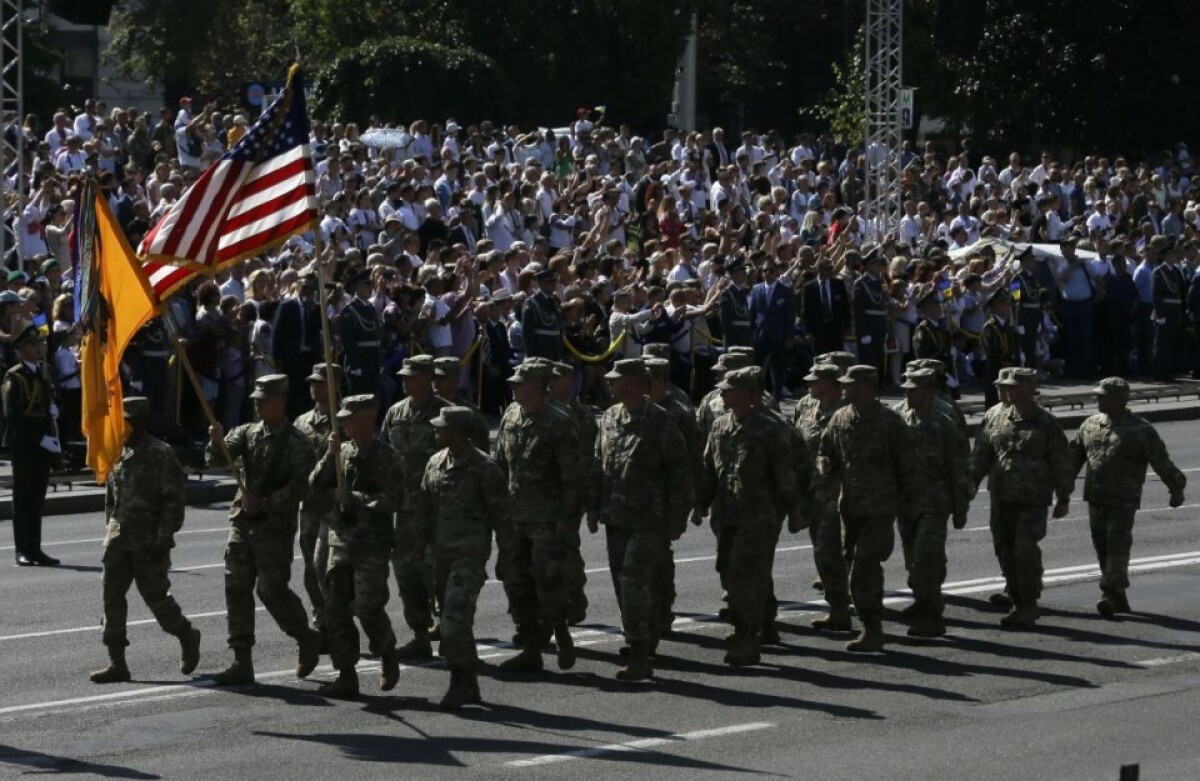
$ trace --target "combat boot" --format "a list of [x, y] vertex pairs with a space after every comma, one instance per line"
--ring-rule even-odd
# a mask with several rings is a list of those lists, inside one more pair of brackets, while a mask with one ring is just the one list
[[180, 638], [181, 651], [180, 664], [180, 672], [184, 675], [190, 675], [196, 668], [199, 661], [201, 634], [199, 630], [191, 627]]
[[570, 601], [567, 620], [569, 625], [573, 626], [581, 624], [586, 620], [588, 607], [589, 603], [586, 597], [581, 590], [575, 594]]
[[724, 658], [725, 663], [733, 667], [750, 666], [760, 663], [760, 656], [753, 633], [743, 631], [735, 634], [731, 642], [730, 647]]
[[771, 620], [764, 623], [759, 636], [759, 645], [772, 645], [781, 643], [781, 638], [775, 621]]
[[322, 638], [321, 634], [311, 629], [306, 629], [298, 639], [298, 655], [296, 667], [296, 677], [303, 679], [310, 675], [317, 666], [320, 660], [320, 650], [322, 643]]
[[819, 577], [812, 582], [812, 588], [816, 591], [822, 593], [824, 592], [824, 585], [822, 579]]
[[381, 664], [380, 687], [382, 691], [390, 691], [394, 689], [398, 683], [400, 671], [400, 662], [398, 654], [394, 647], [381, 655]]
[[1126, 613], [1132, 610], [1124, 594], [1105, 592], [1104, 596], [1097, 602], [1096, 607], [1098, 612], [1106, 618], [1112, 618], [1118, 613]]
[[416, 629], [412, 640], [395, 650], [401, 659], [422, 661], [432, 659], [433, 655], [428, 629]]
[[934, 638], [944, 636], [947, 631], [943, 617], [935, 610], [927, 607], [914, 614], [912, 624], [907, 631], [907, 636], [918, 638]]
[[1005, 591], [991, 594], [988, 599], [989, 603], [995, 606], [1003, 608], [1011, 608], [1013, 604], [1013, 601], [1010, 595]]
[[219, 685], [249, 685], [255, 682], [251, 651], [249, 648], [239, 648], [234, 650], [235, 660], [227, 669], [213, 676], [214, 682]]
[[1025, 629], [1032, 628], [1039, 617], [1039, 613], [1036, 602], [1030, 602], [1022, 601], [1014, 606], [1012, 610], [1000, 621], [1001, 626], [1010, 628]]
[[446, 693], [440, 703], [441, 708], [449, 710], [456, 710], [468, 704], [477, 704], [482, 702], [479, 691], [477, 677], [473, 671], [457, 668], [451, 668], [451, 683]]
[[884, 644], [884, 637], [881, 622], [877, 621], [864, 621], [863, 630], [856, 639], [847, 643], [845, 649], [850, 652], [863, 653], [879, 652], [883, 650]]
[[922, 604], [918, 601], [914, 601], [914, 602], [902, 609], [900, 613], [902, 617], [911, 619], [917, 617], [922, 611]]
[[321, 685], [318, 689], [317, 693], [322, 696], [334, 699], [353, 699], [359, 695], [359, 681], [357, 673], [353, 668], [339, 670], [339, 675], [334, 681]]
[[131, 680], [131, 675], [125, 660], [125, 646], [108, 645], [108, 654], [111, 662], [107, 668], [93, 672], [89, 677], [93, 683], [101, 684], [127, 682]]
[[515, 656], [501, 663], [498, 668], [505, 671], [520, 672], [538, 672], [545, 668], [539, 648], [534, 645], [527, 645]]
[[654, 674], [650, 664], [650, 656], [649, 649], [643, 645], [635, 643], [630, 645], [630, 651], [625, 667], [617, 671], [616, 678], [623, 681], [636, 681], [648, 679]]
[[577, 658], [572, 636], [567, 623], [563, 621], [555, 626], [554, 634], [557, 645], [557, 663], [560, 670], [569, 670], [575, 666]]
[[852, 630], [852, 625], [850, 613], [847, 606], [831, 606], [829, 614], [821, 618], [816, 619], [811, 622], [812, 627], [819, 630], [838, 632], [847, 632]]

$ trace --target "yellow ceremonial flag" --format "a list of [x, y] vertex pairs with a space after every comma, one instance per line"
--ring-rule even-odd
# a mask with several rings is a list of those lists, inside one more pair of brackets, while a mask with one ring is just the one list
[[157, 305], [148, 280], [103, 197], [92, 187], [85, 185], [77, 208], [75, 245], [79, 248], [76, 294], [79, 298], [80, 324], [84, 333], [81, 349], [82, 429], [87, 441], [86, 465], [95, 472], [97, 483], [104, 483], [120, 455], [128, 434], [123, 414], [123, 395], [120, 376], [120, 365], [125, 348], [144, 324], [157, 313]]

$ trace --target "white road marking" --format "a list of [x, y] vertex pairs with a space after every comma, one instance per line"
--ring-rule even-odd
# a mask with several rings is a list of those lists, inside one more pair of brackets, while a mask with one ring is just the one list
[[[61, 541], [43, 542], [42, 547], [54, 547], [79, 544], [92, 544], [103, 543], [104, 537]], [[221, 527], [209, 529], [187, 529], [176, 532], [176, 536], [187, 535], [221, 533], [227, 534], [229, 530], [229, 526], [227, 524]], [[12, 544], [7, 546], [0, 546], [0, 551], [7, 551], [16, 549]]]
[[1200, 660], [1200, 652], [1193, 652], [1169, 657], [1164, 657], [1136, 662], [1137, 666], [1149, 668]]
[[511, 761], [505, 764], [509, 767], [532, 767], [601, 756], [607, 754], [640, 751], [680, 743], [775, 728], [775, 723], [757, 722], [706, 730], [674, 734], [658, 738], [643, 739], [621, 743], [602, 745], [556, 754], [543, 755], [524, 760]]
[[[1176, 508], [1165, 507], [1147, 508], [1138, 510], [1139, 515], [1150, 513], [1177, 512], [1184, 510], [1200, 508], [1200, 503], [1195, 504], [1186, 504]], [[1049, 518], [1049, 523], [1059, 523], [1073, 521], [1087, 520], [1088, 516], [1084, 515], [1078, 516], [1069, 515], [1060, 519]], [[986, 531], [990, 530], [990, 525], [979, 525], [981, 526], [967, 527], [962, 531], [974, 532], [975, 531]]]

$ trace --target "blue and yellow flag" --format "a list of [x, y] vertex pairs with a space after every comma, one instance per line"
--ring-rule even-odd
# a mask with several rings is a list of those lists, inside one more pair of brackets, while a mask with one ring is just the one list
[[1010, 289], [1012, 300], [1019, 302], [1021, 299], [1021, 284], [1019, 279], [1013, 279], [1010, 283]]

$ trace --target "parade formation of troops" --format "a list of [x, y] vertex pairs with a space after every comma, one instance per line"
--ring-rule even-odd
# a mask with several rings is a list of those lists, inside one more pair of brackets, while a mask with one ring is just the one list
[[[808, 531], [828, 612], [811, 623], [825, 633], [853, 632], [852, 605], [860, 626], [847, 651], [883, 650], [884, 565], [899, 538], [913, 601], [904, 611], [910, 637], [933, 638], [946, 634], [943, 595], [948, 525], [962, 529], [979, 484], [989, 483], [991, 532], [1005, 587], [989, 600], [1010, 609], [1001, 625], [1024, 630], [1037, 622], [1043, 572], [1040, 546], [1049, 518], [1066, 516], [1076, 477], [1083, 468], [1092, 539], [1102, 573], [1097, 610], [1106, 617], [1126, 612], [1131, 533], [1148, 466], [1160, 476], [1178, 508], [1186, 482], [1153, 426], [1128, 410], [1129, 384], [1106, 378], [1095, 388], [1099, 409], [1070, 442], [1055, 417], [1037, 403], [1035, 371], [1005, 366], [995, 382], [1000, 402], [987, 411], [971, 449], [965, 419], [946, 389], [943, 362], [919, 359], [907, 367], [904, 401], [892, 409], [877, 399], [878, 371], [839, 351], [820, 355], [806, 378], [809, 390], [786, 421], [748, 351], [734, 347], [717, 361], [718, 387], [695, 407], [669, 381], [669, 364], [657, 356], [618, 360], [606, 376], [615, 403], [600, 416], [572, 397], [573, 366], [531, 357], [510, 377], [514, 397], [490, 449], [487, 423], [476, 408], [453, 396], [460, 367], [457, 358], [409, 357], [399, 372], [406, 395], [381, 417], [374, 395], [349, 395], [333, 411], [324, 363], [307, 377], [313, 408], [292, 422], [285, 415], [290, 385], [284, 374], [258, 378], [252, 396], [258, 422], [210, 432], [209, 459], [226, 447], [241, 464], [240, 489], [231, 506], [224, 580], [232, 663], [213, 677], [221, 685], [254, 683], [255, 595], [297, 647], [296, 675], [304, 679], [327, 652], [338, 676], [319, 691], [341, 699], [358, 694], [359, 626], [381, 664], [380, 688], [388, 692], [398, 684], [400, 664], [442, 657], [451, 673], [446, 708], [481, 702], [473, 622], [493, 545], [520, 650], [500, 667], [529, 674], [543, 669], [543, 654], [552, 651], [562, 671], [577, 663], [569, 626], [583, 621], [588, 610], [580, 531], [605, 529], [608, 561], [624, 634], [622, 681], [649, 679], [660, 640], [672, 631], [675, 592], [672, 542], [706, 519], [715, 536], [716, 566], [726, 602], [719, 615], [732, 626], [724, 662], [733, 666], [756, 665], [762, 646], [779, 642], [772, 568], [780, 533]], [[184, 473], [170, 448], [147, 433], [148, 401], [133, 396], [124, 403], [132, 433], [107, 485], [102, 634], [111, 663], [91, 676], [97, 684], [131, 680], [125, 657], [127, 592], [134, 583], [161, 627], [181, 641], [180, 672], [190, 675], [199, 662], [200, 636], [169, 592], [170, 551], [184, 518]], [[23, 363], [8, 371], [2, 387], [10, 448], [36, 447], [51, 413], [36, 370], [44, 346], [36, 331], [17, 340]], [[410, 639], [400, 646], [387, 611], [393, 573]], [[297, 535], [311, 613], [289, 585]]]

